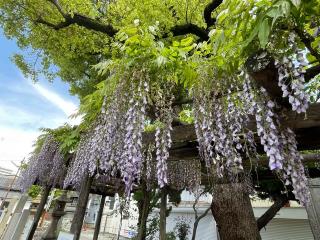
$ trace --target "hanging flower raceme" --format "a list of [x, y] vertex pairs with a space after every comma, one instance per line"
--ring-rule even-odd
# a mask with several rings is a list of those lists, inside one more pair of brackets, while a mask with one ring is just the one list
[[279, 80], [278, 84], [281, 88], [283, 93], [283, 97], [288, 97], [290, 103], [294, 112], [301, 113], [306, 112], [310, 96], [304, 89], [305, 80], [304, 77], [305, 70], [303, 68], [307, 64], [303, 53], [298, 47], [295, 40], [296, 36], [292, 32], [289, 36], [288, 43], [289, 47], [294, 51], [294, 54], [290, 57], [283, 56], [280, 60], [276, 61], [276, 66], [278, 69]]
[[121, 80], [109, 103], [105, 97], [102, 110], [95, 123], [88, 132], [81, 140], [73, 162], [72, 166], [69, 170], [65, 185], [79, 185], [83, 176], [88, 173], [90, 176], [99, 175], [104, 175], [108, 177], [116, 176], [117, 172], [121, 174], [126, 188], [126, 194], [129, 198], [134, 182], [139, 180], [142, 164], [144, 159], [142, 153], [142, 136], [144, 129], [146, 114], [147, 97], [149, 90], [149, 80], [146, 73], [142, 70], [132, 70], [128, 76], [130, 81], [125, 80]]
[[157, 126], [155, 136], [155, 145], [157, 166], [157, 170], [158, 184], [161, 188], [168, 184], [167, 169], [168, 171], [167, 165], [167, 161], [169, 157], [169, 150], [171, 146], [172, 142], [171, 137], [172, 126], [173, 116], [173, 111], [172, 107], [173, 97], [171, 94], [171, 85], [169, 88], [164, 90], [159, 90], [157, 94], [156, 104], [158, 119], [162, 124], [162, 126]]
[[59, 143], [55, 140], [53, 136], [48, 135], [45, 140], [39, 152], [40, 153], [35, 153], [30, 157], [27, 168], [22, 171], [20, 185], [25, 192], [32, 184], [37, 183], [40, 185], [48, 185], [53, 186], [61, 184], [63, 179], [65, 175], [65, 166], [64, 157], [59, 148]]
[[[250, 158], [258, 158], [253, 131], [246, 128], [253, 118], [256, 123], [257, 134], [269, 161], [269, 169], [275, 171], [283, 175], [285, 182], [293, 186], [293, 192], [303, 205], [308, 201], [308, 196], [307, 181], [301, 161], [301, 156], [297, 149], [295, 137], [291, 130], [282, 130], [280, 119], [276, 111], [278, 107], [276, 103], [271, 100], [264, 88], [259, 88], [253, 85], [250, 77], [247, 73], [242, 73], [238, 76], [242, 81], [242, 92], [239, 93], [239, 88], [233, 80], [227, 87], [221, 84], [213, 86], [207, 83], [210, 89], [214, 89], [225, 94], [213, 93], [205, 89], [203, 85], [194, 90], [194, 106], [195, 128], [199, 145], [200, 156], [205, 160], [206, 166], [211, 170], [213, 166], [219, 178], [234, 172], [234, 169], [243, 170], [242, 163], [242, 155], [244, 154]], [[306, 104], [297, 105], [297, 109], [305, 111]], [[307, 99], [302, 100], [307, 102]]]
[[[270, 100], [266, 100], [258, 103], [257, 105], [255, 117], [257, 126], [257, 133], [260, 138], [260, 141], [263, 146], [266, 153], [269, 159], [269, 166], [270, 170], [277, 170], [282, 169], [284, 156], [283, 156], [279, 138], [279, 131], [274, 119], [276, 116], [273, 110], [275, 106], [274, 102]], [[265, 89], [261, 88], [261, 95], [266, 98], [266, 93]]]
[[204, 89], [198, 88], [195, 93], [194, 104], [195, 128], [199, 144], [199, 150], [200, 154], [205, 161], [207, 167], [211, 168], [213, 165], [216, 169], [217, 175], [221, 177], [225, 174], [224, 169], [231, 173], [235, 168], [239, 170], [243, 170], [241, 152], [243, 151], [243, 147], [239, 135], [242, 131], [245, 116], [240, 108], [235, 105], [236, 102], [240, 95], [234, 94], [233, 95], [229, 89], [226, 102], [216, 94], [207, 94]]
[[282, 132], [283, 142], [286, 152], [286, 157], [284, 163], [283, 174], [283, 178], [285, 182], [285, 185], [292, 185], [295, 197], [299, 200], [302, 205], [306, 206], [310, 200], [310, 194], [309, 189], [307, 185], [308, 181], [306, 177], [304, 167], [302, 163], [302, 158], [301, 154], [297, 151], [297, 144], [294, 132], [289, 128], [287, 128]]
[[35, 154], [30, 157], [26, 168], [22, 169], [20, 176], [20, 178], [18, 184], [23, 192], [25, 192], [34, 184], [36, 180], [38, 175], [37, 162], [37, 155]]
[[[264, 148], [264, 150], [269, 159], [269, 168], [283, 174], [284, 181], [286, 185], [292, 185], [293, 189], [293, 192], [302, 205], [306, 205], [309, 200], [309, 190], [307, 186], [307, 180], [302, 162], [302, 157], [297, 148], [297, 143], [295, 137], [295, 135], [291, 129], [287, 128], [282, 131], [279, 117], [275, 112], [276, 104], [270, 100], [265, 89], [261, 88], [257, 91], [260, 100], [252, 104], [257, 126], [257, 133], [260, 138], [260, 141]], [[253, 88], [248, 88], [249, 91], [253, 91]], [[246, 99], [254, 100], [254, 98], [248, 98]], [[248, 93], [248, 95], [253, 95], [253, 93]], [[249, 81], [248, 74], [247, 76], [247, 81]]]
[[[144, 130], [146, 111], [147, 99], [147, 95], [149, 91], [149, 86], [147, 81], [142, 82], [143, 76], [141, 72], [135, 72], [133, 78], [140, 80], [139, 84], [136, 91], [134, 91], [132, 96], [129, 102], [129, 107], [126, 114], [126, 120], [125, 124], [126, 128], [126, 132], [124, 140], [124, 150], [121, 157], [122, 161], [121, 171], [125, 184], [127, 197], [130, 194], [134, 181], [140, 179], [140, 174], [144, 158], [142, 152], [142, 134]], [[135, 88], [133, 85], [133, 89]]]

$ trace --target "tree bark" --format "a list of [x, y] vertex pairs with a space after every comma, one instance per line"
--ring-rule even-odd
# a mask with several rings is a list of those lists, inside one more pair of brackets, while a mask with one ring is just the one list
[[105, 203], [106, 196], [104, 195], [102, 195], [100, 203], [99, 212], [98, 210], [97, 220], [96, 220], [94, 233], [93, 240], [98, 240], [98, 237], [100, 232], [101, 218], [102, 220], [103, 211]]
[[38, 225], [40, 219], [45, 205], [47, 201], [51, 188], [51, 186], [45, 186], [42, 193], [41, 200], [38, 207], [31, 227], [27, 237], [26, 239], [28, 240], [32, 240]]
[[83, 220], [85, 216], [88, 199], [93, 179], [93, 178], [88, 175], [83, 179], [83, 180], [79, 194], [79, 197], [77, 205], [72, 222], [72, 224], [70, 230], [71, 233], [75, 235], [73, 240], [79, 240], [83, 223]]
[[161, 189], [161, 193], [160, 210], [160, 219], [159, 228], [160, 240], [166, 240], [166, 221], [167, 203], [167, 191], [165, 187]]
[[143, 198], [141, 202], [140, 203], [138, 202], [139, 213], [138, 230], [137, 240], [145, 240], [146, 238], [146, 232], [147, 228], [146, 228], [148, 216], [150, 212], [150, 204], [151, 198], [150, 200], [151, 194], [150, 196], [150, 191], [144, 190], [143, 191]]
[[281, 196], [277, 197], [273, 205], [257, 220], [258, 229], [259, 231], [267, 225], [274, 217], [281, 208], [287, 203], [289, 199], [288, 199], [287, 195], [279, 195]]
[[260, 234], [258, 230], [257, 223], [255, 219], [249, 196], [247, 188], [244, 183], [232, 183], [228, 182], [223, 184], [216, 184], [213, 188], [213, 198], [211, 206], [211, 210], [217, 224], [221, 240], [261, 240]]

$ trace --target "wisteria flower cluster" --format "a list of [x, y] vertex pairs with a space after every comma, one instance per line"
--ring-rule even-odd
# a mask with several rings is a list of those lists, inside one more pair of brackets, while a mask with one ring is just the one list
[[290, 129], [282, 130], [280, 122], [280, 118], [276, 112], [277, 106], [269, 97], [265, 89], [253, 86], [250, 76], [242, 72], [239, 76], [243, 77], [243, 90], [240, 94], [237, 86], [232, 84], [225, 91], [228, 95], [222, 98], [220, 94], [210, 93], [200, 88], [196, 89], [194, 103], [195, 128], [199, 144], [199, 151], [201, 156], [205, 161], [207, 167], [216, 169], [217, 176], [222, 177], [226, 174], [232, 176], [234, 172], [235, 168], [239, 171], [243, 170], [242, 163], [242, 156], [245, 154], [251, 157], [258, 158], [254, 134], [251, 130], [246, 129], [246, 125], [250, 122], [250, 115], [255, 119], [258, 136], [265, 152], [269, 159], [269, 169], [281, 173], [282, 173], [286, 183], [292, 185], [296, 197], [302, 204], [306, 204], [308, 200], [308, 192], [307, 181], [301, 160], [301, 156], [297, 149], [297, 145], [294, 134]]
[[162, 122], [164, 126], [157, 126], [155, 137], [156, 158], [157, 164], [157, 168], [158, 184], [161, 188], [168, 184], [167, 171], [167, 161], [169, 157], [169, 150], [171, 146], [172, 142], [171, 137], [172, 126], [173, 116], [173, 111], [172, 107], [173, 97], [170, 90], [168, 91], [159, 91], [158, 93], [156, 105], [157, 110], [157, 114], [158, 120]]
[[42, 185], [47, 185], [54, 186], [62, 184], [66, 172], [66, 168], [63, 154], [60, 151], [59, 147], [59, 143], [55, 140], [53, 136], [48, 135], [45, 140], [39, 153], [34, 153], [29, 159], [27, 168], [22, 171], [21, 176], [20, 185], [22, 190], [25, 191], [32, 185], [35, 183]]
[[120, 83], [114, 94], [114, 98], [107, 106], [107, 100], [105, 97], [102, 108], [101, 113], [91, 127], [81, 138], [77, 151], [75, 152], [75, 156], [70, 167], [69, 167], [67, 176], [65, 180], [64, 186], [72, 185], [79, 188], [83, 179], [88, 173], [91, 178], [96, 173], [100, 174], [100, 171], [103, 171], [103, 174], [109, 176], [114, 176], [118, 169], [115, 161], [121, 159], [122, 151], [124, 147], [124, 132], [125, 128], [123, 111], [125, 111], [124, 107], [127, 97], [122, 95], [124, 84]]
[[290, 103], [294, 112], [301, 113], [306, 112], [308, 105], [309, 99], [310, 97], [308, 93], [304, 91], [304, 87], [305, 81], [304, 76], [305, 70], [303, 69], [307, 64], [304, 56], [302, 51], [298, 47], [295, 40], [296, 36], [292, 32], [289, 36], [288, 41], [289, 46], [294, 52], [293, 56], [289, 57], [284, 56], [281, 60], [276, 61], [276, 66], [278, 69], [279, 80], [278, 84], [281, 88], [283, 93], [283, 97], [288, 97]]
[[[264, 148], [264, 150], [269, 158], [269, 168], [272, 170], [277, 170], [282, 169], [283, 165], [283, 157], [281, 153], [281, 149], [279, 147], [280, 142], [279, 137], [279, 132], [274, 119], [275, 114], [273, 110], [275, 106], [275, 102], [268, 100], [265, 105], [264, 102], [257, 104], [256, 112], [255, 116], [257, 127], [257, 133], [260, 138], [261, 143]], [[266, 96], [266, 92], [264, 88], [261, 88], [261, 94]]]
[[282, 133], [282, 137], [284, 145], [286, 148], [286, 157], [284, 162], [283, 173], [283, 178], [285, 182], [285, 185], [292, 185], [295, 196], [300, 202], [301, 204], [305, 206], [309, 203], [310, 199], [310, 193], [307, 184], [308, 182], [302, 162], [302, 158], [301, 154], [297, 151], [297, 144], [294, 132], [290, 128], [286, 128]]
[[[126, 115], [126, 133], [124, 141], [124, 151], [121, 158], [123, 160], [122, 165], [123, 166], [122, 171], [123, 176], [126, 187], [126, 192], [128, 196], [131, 192], [134, 181], [140, 178], [140, 174], [143, 162], [142, 135], [144, 130], [146, 111], [147, 99], [147, 95], [149, 91], [149, 86], [147, 81], [143, 82], [140, 82], [137, 91], [133, 95], [129, 101], [129, 108]], [[137, 78], [141, 78], [141, 76], [136, 76]]]
[[[269, 159], [269, 168], [278, 172], [283, 173], [283, 178], [286, 185], [292, 185], [293, 189], [293, 192], [302, 205], [306, 205], [309, 200], [309, 190], [307, 184], [307, 180], [301, 160], [303, 159], [297, 148], [297, 143], [295, 139], [295, 135], [291, 129], [287, 128], [283, 130], [281, 127], [279, 116], [275, 112], [276, 104], [270, 100], [264, 88], [260, 88], [258, 92], [258, 98], [250, 98], [256, 102], [252, 104], [255, 116], [257, 128], [257, 133], [260, 138], [260, 141]], [[251, 80], [247, 76], [247, 81]], [[253, 87], [248, 90], [253, 91]], [[248, 94], [252, 95], [253, 93]]]
[[237, 96], [233, 96], [229, 90], [227, 97], [227, 103], [223, 102], [223, 99], [217, 97], [217, 94], [208, 95], [202, 89], [195, 95], [194, 104], [195, 128], [199, 144], [199, 148], [200, 154], [204, 159], [208, 168], [215, 165], [218, 176], [222, 177], [224, 174], [224, 170], [231, 172], [235, 170], [243, 170], [241, 153], [243, 148], [239, 135], [242, 131], [243, 123], [245, 120], [243, 112], [235, 106], [234, 101]]
[[[129, 83], [124, 79], [119, 85], [113, 96], [112, 101], [108, 103], [105, 101], [102, 107], [102, 111], [95, 124], [82, 139], [78, 149], [72, 166], [69, 170], [65, 185], [72, 184], [80, 184], [83, 176], [88, 173], [93, 176], [97, 173], [112, 176], [116, 175], [119, 170], [121, 174], [126, 187], [126, 194], [129, 196], [135, 181], [139, 180], [143, 161], [142, 136], [144, 129], [146, 114], [147, 96], [149, 92], [149, 79], [143, 70], [132, 71]], [[130, 87], [130, 92], [126, 91], [127, 83]]]

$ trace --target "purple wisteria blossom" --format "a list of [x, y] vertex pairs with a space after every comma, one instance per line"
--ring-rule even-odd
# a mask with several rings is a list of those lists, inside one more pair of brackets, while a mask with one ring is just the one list
[[129, 102], [129, 108], [126, 114], [126, 133], [124, 141], [124, 150], [122, 156], [123, 162], [122, 173], [126, 187], [127, 196], [129, 196], [132, 189], [133, 184], [135, 180], [140, 179], [140, 174], [142, 166], [143, 160], [144, 160], [142, 151], [142, 134], [144, 130], [146, 110], [147, 100], [147, 95], [149, 91], [149, 86], [147, 82], [140, 82], [137, 91], [133, 95]]
[[171, 146], [172, 142], [171, 137], [172, 126], [173, 116], [173, 111], [172, 106], [173, 96], [171, 95], [171, 91], [159, 91], [158, 93], [156, 106], [158, 111], [157, 116], [158, 114], [158, 119], [162, 124], [162, 126], [157, 126], [155, 136], [155, 145], [157, 166], [157, 170], [158, 184], [161, 188], [168, 184], [167, 170], [168, 171], [167, 165], [167, 161], [169, 157], [169, 150]]
[[120, 82], [110, 102], [109, 103], [105, 97], [101, 112], [93, 126], [81, 140], [72, 165], [69, 171], [65, 182], [65, 186], [69, 184], [73, 185], [80, 184], [83, 176], [88, 173], [91, 176], [105, 175], [110, 177], [115, 176], [119, 172], [122, 177], [126, 187], [126, 194], [129, 198], [134, 183], [139, 180], [143, 161], [144, 161], [142, 145], [142, 134], [144, 130], [147, 100], [147, 96], [149, 93], [149, 80], [142, 71], [133, 71], [130, 81], [130, 91], [126, 91], [127, 82], [124, 80]]
[[207, 95], [203, 89], [199, 89], [195, 96], [194, 103], [195, 129], [199, 144], [199, 151], [201, 156], [205, 161], [207, 167], [210, 168], [214, 165], [218, 176], [222, 177], [225, 169], [228, 172], [232, 172], [235, 168], [239, 170], [243, 170], [241, 152], [243, 148], [239, 135], [242, 134], [245, 117], [244, 112], [235, 103], [240, 96], [236, 94], [234, 96], [231, 90], [228, 91], [226, 102], [225, 102], [215, 94]]
[[291, 33], [288, 40], [289, 46], [294, 52], [294, 54], [292, 57], [288, 57], [284, 56], [281, 60], [276, 61], [276, 66], [278, 69], [279, 80], [278, 84], [281, 88], [283, 93], [283, 97], [288, 97], [290, 103], [294, 112], [301, 113], [306, 112], [308, 105], [310, 97], [308, 93], [304, 91], [304, 87], [305, 81], [304, 76], [305, 70], [302, 68], [307, 65], [305, 58], [302, 51], [298, 48], [295, 40], [296, 36], [292, 33]]
[[36, 183], [40, 185], [56, 186], [61, 184], [65, 175], [66, 168], [63, 154], [60, 151], [59, 147], [59, 143], [55, 140], [53, 136], [48, 135], [45, 140], [39, 152], [40, 153], [35, 153], [29, 158], [28, 165], [25, 169], [22, 170], [20, 182], [21, 189], [26, 192], [32, 184]]
[[308, 182], [302, 162], [302, 158], [301, 154], [297, 151], [297, 144], [294, 132], [290, 128], [286, 128], [283, 133], [284, 144], [286, 148], [286, 157], [284, 162], [283, 175], [284, 180], [286, 185], [292, 185], [293, 189], [293, 193], [295, 194], [296, 199], [298, 199], [303, 206], [306, 206], [310, 200], [310, 192], [308, 186]]

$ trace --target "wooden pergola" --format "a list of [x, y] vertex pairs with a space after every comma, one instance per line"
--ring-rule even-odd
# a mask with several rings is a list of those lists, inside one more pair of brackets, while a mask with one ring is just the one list
[[[263, 59], [265, 68], [264, 69], [248, 71], [258, 86], [263, 86], [267, 91], [273, 100], [275, 100], [281, 107], [279, 114], [282, 127], [289, 127], [294, 130], [298, 144], [299, 151], [310, 150], [316, 150], [320, 149], [320, 103], [312, 103], [305, 114], [297, 114], [291, 111], [287, 100], [282, 98], [282, 93], [277, 84], [278, 75], [277, 70], [274, 65], [274, 61], [268, 57]], [[89, 193], [105, 196], [113, 196], [118, 192], [123, 192], [124, 186], [120, 177], [115, 178], [108, 182], [100, 182], [92, 179], [94, 178], [86, 177], [84, 180], [80, 190], [78, 205], [74, 217], [73, 223], [74, 223], [72, 231], [75, 235], [75, 239], [79, 239], [84, 215], [88, 199]], [[193, 124], [187, 125], [181, 124], [173, 127], [172, 135], [172, 146], [170, 150], [170, 156], [168, 161], [187, 160], [199, 160], [200, 156], [198, 150], [197, 138]], [[262, 157], [254, 163], [263, 168], [264, 171], [260, 179], [274, 179], [275, 175], [270, 170], [266, 171], [268, 164], [268, 160], [263, 154], [264, 152], [259, 139], [256, 137], [257, 150]], [[320, 153], [316, 152], [314, 153], [307, 153], [303, 154], [304, 159], [303, 162], [305, 165], [309, 165], [320, 160]], [[320, 66], [316, 66], [309, 69], [305, 76], [307, 82], [320, 72]], [[155, 141], [154, 133], [145, 133], [143, 136], [143, 143], [146, 145]], [[256, 122], [252, 118], [247, 125], [246, 128], [256, 132]], [[207, 183], [207, 173], [204, 169], [202, 176], [202, 183]], [[244, 158], [243, 163], [245, 168], [249, 168], [251, 163]], [[311, 177], [320, 177], [320, 171], [314, 171]], [[247, 69], [254, 69], [250, 64], [250, 58], [247, 64]], [[99, 210], [98, 216], [102, 216], [103, 206]], [[165, 222], [160, 220], [161, 224], [165, 224]], [[162, 220], [166, 217], [162, 215]], [[100, 225], [100, 219], [97, 224]]]

